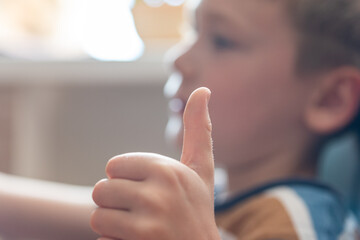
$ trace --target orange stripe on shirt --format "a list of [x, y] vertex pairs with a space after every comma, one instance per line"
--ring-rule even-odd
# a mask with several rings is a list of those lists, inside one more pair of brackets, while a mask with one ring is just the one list
[[285, 240], [299, 240], [298, 236], [288, 213], [280, 201], [275, 197], [274, 197], [263, 194], [254, 197], [225, 211], [219, 212], [216, 213], [216, 220], [219, 227], [228, 232], [234, 235], [237, 239], [246, 240], [282, 239]]

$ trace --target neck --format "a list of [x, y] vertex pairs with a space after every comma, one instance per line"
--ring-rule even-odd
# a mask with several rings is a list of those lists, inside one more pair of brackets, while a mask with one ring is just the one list
[[232, 167], [226, 169], [228, 176], [228, 196], [245, 192], [255, 187], [274, 181], [292, 178], [314, 178], [316, 171], [316, 156], [304, 156], [300, 159], [297, 159], [292, 156], [284, 154], [285, 155], [279, 156], [279, 155], [266, 158], [266, 160], [253, 160], [254, 164], [246, 166]]

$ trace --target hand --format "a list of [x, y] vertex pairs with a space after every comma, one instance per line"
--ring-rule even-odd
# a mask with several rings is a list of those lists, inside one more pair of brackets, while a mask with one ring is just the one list
[[215, 222], [213, 205], [214, 173], [211, 132], [211, 125], [207, 105], [211, 92], [205, 88], [199, 88], [193, 92], [189, 98], [184, 114], [184, 139], [182, 155], [180, 162], [160, 155], [148, 153], [133, 153], [116, 156], [109, 161], [106, 168], [107, 175], [109, 179], [98, 182], [95, 186], [92, 197], [99, 208], [93, 212], [91, 223], [93, 230], [102, 236], [101, 240], [117, 239], [126, 240], [204, 240], [220, 239]]

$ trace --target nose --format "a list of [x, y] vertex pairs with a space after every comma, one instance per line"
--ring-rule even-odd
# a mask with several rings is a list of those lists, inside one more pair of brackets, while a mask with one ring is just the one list
[[164, 95], [168, 98], [174, 98], [178, 93], [180, 89], [184, 87], [184, 84], [188, 84], [194, 80], [189, 80], [194, 78], [195, 71], [194, 60], [191, 56], [192, 47], [177, 46], [170, 51], [167, 56], [167, 59], [171, 61], [172, 65], [171, 69], [173, 71], [164, 87]]
[[174, 68], [178, 71], [180, 72], [184, 79], [190, 79], [194, 73], [195, 67], [194, 62], [195, 62], [191, 54], [192, 54], [192, 48], [189, 48], [176, 58], [174, 62]]

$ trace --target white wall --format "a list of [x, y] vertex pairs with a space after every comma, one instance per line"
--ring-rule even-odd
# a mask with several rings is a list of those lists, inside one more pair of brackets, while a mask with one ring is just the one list
[[[7, 62], [0, 62], [0, 75], [2, 79], [0, 87], [7, 88], [6, 96], [11, 96], [8, 113], [12, 120], [2, 125], [10, 129], [8, 136], [2, 135], [2, 139], [8, 140], [11, 151], [7, 157], [11, 160], [7, 170], [19, 175], [79, 184], [91, 185], [104, 176], [104, 168], [108, 159], [114, 155], [131, 151], [148, 151], [157, 152], [174, 157], [178, 157], [178, 153], [171, 147], [166, 144], [163, 137], [167, 114], [166, 101], [162, 95], [162, 88], [167, 76], [160, 62], [114, 63], [86, 62], [55, 62], [51, 63]], [[1, 162], [7, 162], [7, 159], [0, 159]]]

